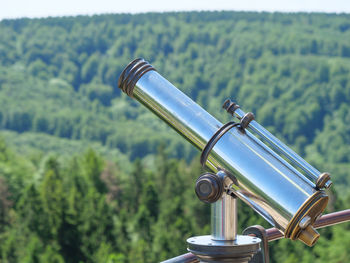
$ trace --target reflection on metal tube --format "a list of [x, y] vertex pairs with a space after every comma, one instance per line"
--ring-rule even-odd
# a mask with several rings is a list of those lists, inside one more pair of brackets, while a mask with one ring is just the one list
[[[319, 191], [311, 186], [283, 161], [272, 154], [270, 149], [247, 131], [234, 127], [217, 142], [211, 151], [205, 165], [215, 173], [222, 170], [231, 177], [234, 182], [232, 188], [236, 195], [258, 212], [268, 216], [264, 217], [277, 228], [284, 233], [286, 238], [298, 239], [311, 246], [315, 243], [319, 235], [312, 226], [316, 219], [324, 210], [328, 201], [328, 197], [324, 191]], [[180, 134], [198, 148], [202, 150], [222, 124], [154, 70], [154, 68], [142, 59], [137, 59], [130, 63], [120, 76], [118, 85], [123, 91], [143, 104], [172, 127]], [[310, 224], [302, 227], [301, 221], [305, 217], [311, 217]]]

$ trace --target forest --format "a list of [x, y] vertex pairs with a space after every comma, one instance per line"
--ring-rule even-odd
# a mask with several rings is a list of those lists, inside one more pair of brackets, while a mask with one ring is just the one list
[[[100, 15], [33, 19], [13, 19], [0, 21], [0, 262], [61, 262], [146, 263], [157, 262], [186, 252], [186, 240], [189, 236], [210, 234], [210, 207], [197, 199], [194, 190], [195, 180], [203, 171], [199, 163], [199, 152], [145, 108], [121, 92], [117, 85], [118, 77], [126, 65], [135, 58], [142, 57], [149, 61], [160, 73], [214, 116], [223, 122], [229, 121], [231, 117], [220, 108], [225, 98], [232, 98], [246, 111], [254, 112], [257, 121], [291, 147], [319, 170], [331, 172], [334, 185], [329, 192], [331, 199], [326, 212], [350, 208], [350, 14], [227, 12], [191, 12]], [[299, 242], [283, 240], [270, 243], [271, 262], [295, 263], [350, 262], [350, 226], [349, 223], [321, 230], [321, 238], [312, 249]], [[250, 225], [260, 224], [266, 227], [271, 227], [249, 208], [239, 202], [239, 231]]]

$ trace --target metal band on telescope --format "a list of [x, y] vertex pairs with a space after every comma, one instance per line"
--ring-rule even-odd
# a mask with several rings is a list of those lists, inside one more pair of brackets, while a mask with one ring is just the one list
[[124, 91], [125, 93], [131, 97], [133, 97], [133, 91], [134, 87], [139, 79], [146, 73], [150, 71], [156, 71], [148, 62], [141, 58], [137, 58], [128, 64], [128, 66], [124, 69], [119, 78], [118, 83], [118, 87]]
[[209, 154], [212, 149], [221, 137], [232, 128], [237, 126], [241, 124], [241, 123], [232, 122], [228, 122], [215, 132], [215, 133], [211, 138], [203, 149], [203, 150], [200, 157], [200, 162], [202, 166], [203, 167], [204, 167], [207, 160]]

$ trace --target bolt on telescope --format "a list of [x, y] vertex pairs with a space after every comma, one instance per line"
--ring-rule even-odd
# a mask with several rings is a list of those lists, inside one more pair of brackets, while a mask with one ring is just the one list
[[[211, 115], [159, 74], [149, 63], [142, 59], [136, 59], [126, 67], [119, 78], [118, 85], [125, 93], [137, 100], [149, 109], [186, 139], [203, 152], [201, 160], [212, 172], [224, 171], [233, 181], [231, 187], [234, 194], [250, 206], [271, 224], [281, 231], [287, 239], [298, 239], [310, 246], [314, 245], [320, 235], [312, 226], [327, 206], [328, 197], [322, 187], [327, 187], [331, 184], [328, 177], [318, 187], [315, 182], [310, 180], [315, 179], [315, 175], [318, 171], [251, 119], [243, 125], [239, 123], [229, 123], [224, 125]], [[290, 159], [292, 163], [306, 172], [308, 176], [304, 175], [245, 128], [250, 128], [263, 137], [268, 137], [267, 141], [280, 153]], [[242, 122], [245, 114], [236, 107], [236, 112], [232, 111]], [[225, 105], [228, 110], [230, 105]]]

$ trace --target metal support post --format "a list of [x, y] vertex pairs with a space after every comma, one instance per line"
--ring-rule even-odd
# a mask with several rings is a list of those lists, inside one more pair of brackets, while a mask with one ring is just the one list
[[[196, 192], [203, 201], [205, 195], [209, 197], [216, 196], [215, 189], [223, 189], [221, 196], [217, 201], [212, 204], [212, 211], [211, 215], [212, 225], [212, 235], [192, 237], [187, 240], [188, 246], [188, 250], [197, 257], [200, 262], [207, 263], [231, 262], [248, 263], [251, 258], [259, 251], [261, 240], [257, 237], [237, 235], [237, 199], [226, 192], [229, 191], [232, 180], [223, 172], [219, 172], [216, 176], [223, 186], [224, 187], [217, 187], [216, 184], [217, 180], [209, 180], [210, 175], [206, 174], [197, 180], [196, 188]], [[213, 182], [215, 185], [210, 186]]]

